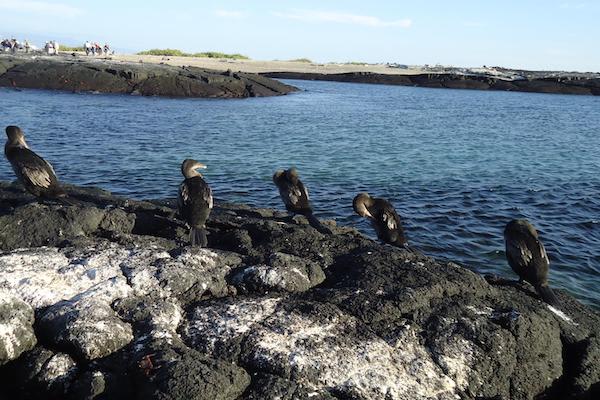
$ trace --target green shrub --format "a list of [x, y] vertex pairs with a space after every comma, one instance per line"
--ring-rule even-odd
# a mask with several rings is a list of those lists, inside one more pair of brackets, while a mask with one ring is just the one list
[[250, 58], [246, 56], [241, 54], [236, 53], [234, 54], [229, 54], [218, 52], [210, 51], [208, 52], [195, 53], [191, 56], [195, 57], [206, 58], [219, 58], [236, 59], [240, 59], [247, 60]]
[[308, 63], [312, 63], [312, 60], [311, 60], [307, 58], [300, 58], [296, 59], [288, 60], [291, 62], [297, 62]]
[[192, 54], [183, 52], [177, 49], [150, 49], [152, 50], [141, 51], [136, 54], [141, 55], [170, 56], [187, 57], [217, 58], [242, 59], [250, 59], [247, 56], [239, 54], [229, 54], [218, 52], [212, 52], [214, 51], [197, 53]]
[[63, 45], [59, 43], [59, 51], [72, 52], [84, 52], [85, 50], [83, 46], [71, 46]]
[[143, 51], [136, 53], [139, 55], [145, 55], [166, 56], [190, 56], [190, 54], [186, 53], [183, 52], [177, 49], [151, 49], [149, 50]]

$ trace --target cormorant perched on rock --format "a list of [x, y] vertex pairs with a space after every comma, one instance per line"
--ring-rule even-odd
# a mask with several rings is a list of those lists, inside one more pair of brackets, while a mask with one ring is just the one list
[[23, 185], [27, 191], [37, 197], [54, 199], [66, 197], [66, 194], [58, 182], [55, 172], [51, 164], [46, 161], [31, 150], [29, 148], [25, 140], [25, 136], [22, 130], [17, 126], [6, 126], [6, 132], [8, 139], [5, 145], [5, 155], [12, 167], [18, 179]]
[[407, 248], [408, 246], [400, 218], [391, 203], [384, 199], [371, 197], [368, 193], [358, 193], [353, 200], [353, 208], [358, 215], [369, 218], [373, 227], [377, 233], [377, 237], [384, 242], [394, 246]]
[[288, 211], [296, 214], [300, 214], [306, 217], [310, 225], [321, 233], [332, 234], [331, 230], [323, 225], [313, 214], [312, 208], [310, 204], [308, 190], [300, 180], [296, 168], [293, 167], [287, 170], [277, 170], [273, 176], [273, 181], [277, 187], [281, 197]]
[[553, 306], [558, 306], [559, 302], [548, 284], [549, 260], [544, 246], [538, 237], [537, 231], [527, 220], [521, 219], [517, 219], [509, 222], [505, 228], [504, 233], [506, 248], [506, 256], [509, 264], [513, 271], [519, 275], [521, 281], [526, 281], [533, 285], [540, 297], [547, 303]]
[[192, 246], [198, 245], [202, 247], [207, 247], [207, 241], [205, 225], [213, 206], [213, 201], [212, 192], [210, 188], [196, 169], [207, 167], [203, 164], [193, 159], [187, 159], [182, 162], [181, 170], [185, 179], [179, 186], [178, 207], [180, 215], [187, 223], [190, 227], [190, 242]]

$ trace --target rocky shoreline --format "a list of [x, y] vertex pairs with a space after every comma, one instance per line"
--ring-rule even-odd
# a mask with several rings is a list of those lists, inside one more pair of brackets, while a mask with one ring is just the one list
[[523, 73], [516, 79], [490, 75], [447, 73], [427, 73], [410, 75], [384, 74], [368, 72], [334, 73], [329, 74], [293, 72], [274, 72], [262, 73], [261, 75], [271, 78], [346, 82], [439, 88], [483, 90], [510, 91], [561, 94], [594, 95], [600, 95], [600, 74], [555, 74], [529, 73], [525, 71], [519, 71]]
[[127, 94], [149, 96], [214, 98], [244, 98], [283, 95], [296, 91], [297, 89], [272, 79], [255, 74], [229, 71], [222, 72], [187, 66], [177, 67], [164, 64], [124, 63], [103, 59], [93, 59], [77, 56], [17, 56], [1, 55], [0, 60], [0, 87], [62, 90], [76, 92], [93, 92]]
[[455, 264], [379, 244], [350, 229], [324, 220], [334, 234], [323, 234], [310, 227], [304, 217], [291, 217], [283, 212], [234, 204], [217, 204], [209, 221], [209, 249], [182, 247], [188, 235], [184, 225], [176, 219], [172, 201], [137, 201], [118, 197], [96, 188], [66, 187], [75, 204], [38, 203], [17, 184], [0, 183], [0, 397], [14, 399], [531, 399], [593, 399], [600, 395], [600, 315], [559, 290], [562, 311], [552, 309], [539, 300], [531, 287], [514, 284], [490, 284], [481, 276]]

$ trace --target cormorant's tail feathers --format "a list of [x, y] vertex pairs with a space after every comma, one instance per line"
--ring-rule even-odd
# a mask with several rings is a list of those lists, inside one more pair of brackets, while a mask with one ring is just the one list
[[198, 228], [192, 227], [190, 230], [190, 243], [192, 246], [207, 247], [208, 242], [205, 228]]
[[330, 229], [324, 225], [310, 212], [303, 214], [307, 219], [310, 225], [314, 228], [321, 233], [326, 234], [332, 234], [332, 233], [331, 229]]
[[542, 285], [544, 286], [540, 286], [536, 287], [536, 290], [544, 302], [554, 307], [559, 307], [560, 303], [558, 299], [554, 293], [548, 285]]

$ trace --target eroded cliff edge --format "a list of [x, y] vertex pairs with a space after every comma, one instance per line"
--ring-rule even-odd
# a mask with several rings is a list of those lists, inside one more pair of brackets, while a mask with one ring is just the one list
[[180, 246], [188, 233], [169, 202], [140, 202], [117, 197], [98, 189], [71, 187], [67, 189], [78, 205], [38, 204], [17, 185], [0, 182], [0, 332], [0, 378], [3, 397], [18, 399], [134, 399], [527, 399], [597, 398], [600, 391], [600, 316], [560, 290], [563, 315], [541, 303], [531, 288], [517, 285], [493, 286], [479, 275], [457, 265], [375, 243], [350, 228], [331, 226], [334, 235], [323, 235], [307, 225], [303, 217], [292, 218], [279, 211], [218, 203], [209, 221], [209, 249], [194, 249]]
[[93, 92], [127, 94], [151, 96], [224, 98], [242, 98], [283, 95], [298, 90], [293, 87], [269, 78], [255, 74], [229, 71], [221, 72], [192, 67], [177, 67], [164, 64], [154, 64], [115, 62], [109, 60], [64, 56], [57, 57], [27, 56], [5, 56], [0, 56], [0, 85], [5, 87], [61, 90], [77, 92]]

